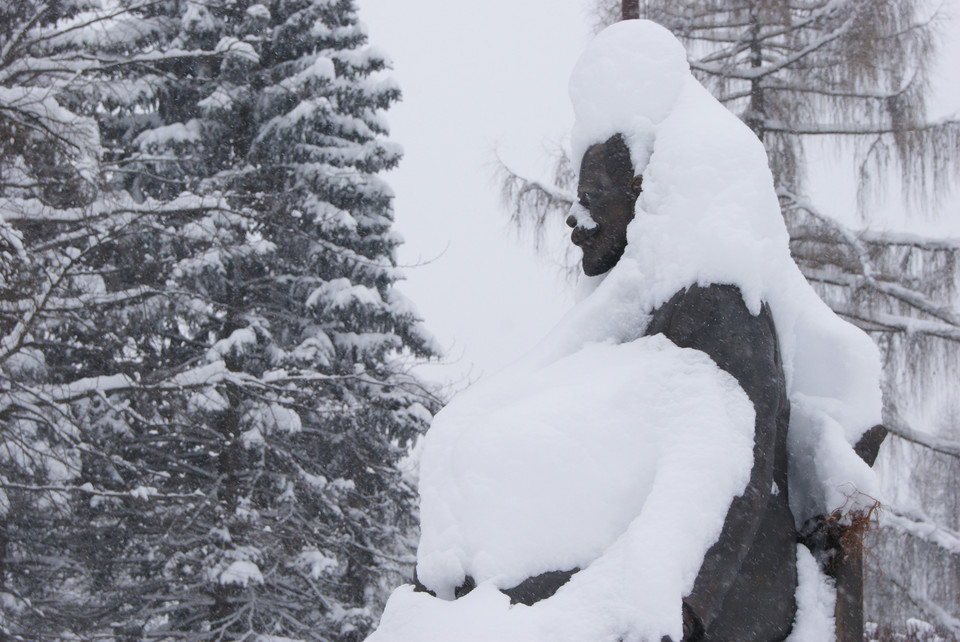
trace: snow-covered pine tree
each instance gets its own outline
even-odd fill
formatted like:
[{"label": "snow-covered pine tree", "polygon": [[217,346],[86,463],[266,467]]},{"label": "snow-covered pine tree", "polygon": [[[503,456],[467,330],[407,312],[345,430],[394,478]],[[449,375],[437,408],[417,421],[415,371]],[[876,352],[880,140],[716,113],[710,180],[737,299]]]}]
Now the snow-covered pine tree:
[{"label": "snow-covered pine tree", "polygon": [[[72,604],[61,629],[108,632],[145,638],[187,634],[193,639],[234,637],[254,633],[306,638],[361,639],[375,620],[384,589],[409,571],[412,494],[396,467],[410,441],[425,428],[434,400],[405,369],[405,358],[434,353],[411,305],[397,291],[390,189],[376,174],[397,164],[401,151],[387,141],[382,112],[400,96],[381,53],[368,46],[352,0],[290,0],[265,4],[221,1],[114,4],[115,18],[69,30],[70,46],[97,46],[101,63],[83,70],[88,81],[64,88],[61,102],[99,119],[108,190],[93,209],[127,217],[95,246],[83,234],[60,249],[90,291],[110,305],[86,306],[79,296],[75,314],[53,314],[35,329],[33,347],[44,360],[42,392],[32,403],[71,431],[75,465],[55,489],[73,520],[60,525],[65,537],[29,559],[37,565],[47,552],[69,561],[49,586],[41,587],[20,576],[17,589]],[[25,606],[8,629],[26,636],[51,622]],[[17,490],[27,499],[52,485],[40,475]],[[8,407],[28,413],[23,394],[13,394]],[[50,432],[54,419],[45,419],[34,433]]]},{"label": "snow-covered pine tree", "polygon": [[80,319],[131,293],[106,293],[98,287],[98,276],[80,267],[85,252],[91,252],[118,232],[130,215],[106,209],[99,200],[99,139],[96,121],[65,108],[62,91],[80,81],[83,69],[101,63],[96,46],[82,48],[67,35],[81,25],[94,29],[115,12],[93,11],[98,3],[87,0],[26,0],[0,6],[0,606],[0,638],[32,638],[74,631],[96,586],[89,567],[72,546],[74,534],[86,531],[84,509],[76,498],[90,499],[88,491],[77,491],[84,457],[110,461],[85,438],[71,413],[70,398],[94,387],[72,372],[56,373],[47,368],[47,358],[81,346],[78,337],[52,330],[62,319],[78,328]]},{"label": "snow-covered pine tree", "polygon": [[[807,278],[836,312],[872,334],[885,358],[885,424],[891,431],[878,463],[888,495],[894,499],[881,528],[868,542],[873,554],[867,563],[866,618],[885,626],[902,629],[907,618],[917,616],[933,621],[943,632],[959,636],[956,596],[960,590],[960,497],[953,482],[960,473],[960,412],[953,400],[960,349],[960,316],[957,296],[959,245],[951,242],[905,234],[852,231],[819,211],[816,194],[806,194],[804,144],[824,138],[847,144],[860,168],[861,207],[888,169],[900,173],[907,196],[915,196],[914,204],[937,202],[937,193],[955,178],[960,154],[960,122],[926,120],[929,72],[937,50],[934,34],[938,16],[918,0],[815,0],[799,3],[776,0],[597,0],[600,28],[624,17],[630,10],[666,26],[687,44],[692,71],[716,97],[744,120],[765,143],[791,237],[791,251]],[[570,159],[560,154],[553,185],[526,179],[501,166],[504,196],[516,223],[540,233],[550,221],[563,222],[575,192]]]}]

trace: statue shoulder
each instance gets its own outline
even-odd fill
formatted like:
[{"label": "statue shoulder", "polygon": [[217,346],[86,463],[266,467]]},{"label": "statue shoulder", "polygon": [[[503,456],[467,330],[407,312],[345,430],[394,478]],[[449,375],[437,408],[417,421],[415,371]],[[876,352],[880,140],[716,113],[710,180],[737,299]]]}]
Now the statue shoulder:
[{"label": "statue shoulder", "polygon": [[771,379],[783,385],[782,366],[774,321],[768,306],[764,303],[759,314],[753,316],[747,307],[738,288],[732,285],[711,284],[706,286],[693,285],[677,293],[652,313],[646,335],[662,334],[680,347],[696,349],[706,353],[723,369],[735,377],[750,397],[756,402],[757,386],[765,387]]}]

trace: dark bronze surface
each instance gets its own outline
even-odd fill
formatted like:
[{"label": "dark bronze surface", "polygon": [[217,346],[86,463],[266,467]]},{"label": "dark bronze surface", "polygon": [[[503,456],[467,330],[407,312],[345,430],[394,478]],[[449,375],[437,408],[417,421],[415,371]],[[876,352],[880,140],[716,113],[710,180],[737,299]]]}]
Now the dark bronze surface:
[{"label": "dark bronze surface", "polygon": [[615,135],[603,143],[591,146],[582,158],[578,188],[578,200],[580,205],[589,212],[596,227],[578,226],[575,217],[568,218],[567,223],[573,229],[570,240],[583,251],[582,267],[586,275],[595,276],[608,271],[619,261],[627,244],[626,229],[634,215],[635,204],[642,187],[642,177],[635,177],[628,147],[620,135]]},{"label": "dark bronze surface", "polygon": [[786,437],[790,413],[776,332],[769,309],[765,304],[757,317],[750,314],[737,287],[723,285],[693,286],[680,292],[654,312],[646,334],[662,334],[679,346],[701,350],[737,380],[755,406],[754,465],[746,491],[732,502],[719,539],[707,552],[692,592],[685,600],[702,627],[702,637],[684,637],[688,640],[780,640],[790,632],[795,611],[794,596],[796,584],[796,537],[793,519],[788,507]]}]

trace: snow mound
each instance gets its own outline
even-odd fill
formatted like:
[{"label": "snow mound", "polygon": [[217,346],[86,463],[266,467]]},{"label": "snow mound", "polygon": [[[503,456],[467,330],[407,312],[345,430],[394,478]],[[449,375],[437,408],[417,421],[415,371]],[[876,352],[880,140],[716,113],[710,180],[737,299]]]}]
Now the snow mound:
[{"label": "snow mound", "polygon": [[[746,486],[752,461],[754,409],[736,381],[699,351],[679,348],[660,335],[622,344],[594,344],[538,370],[515,372],[469,390],[437,415],[424,447],[421,468],[421,537],[418,574],[424,584],[449,599],[468,573],[477,581],[507,589],[541,572],[588,567],[638,522],[632,538],[652,537],[653,533],[641,534],[645,524],[657,523],[672,534],[666,549],[658,548],[657,556],[684,550],[701,557],[717,536],[731,500]],[[700,560],[683,580],[692,586]],[[673,500],[685,496],[683,508],[678,511]]]},{"label": "snow mound", "polygon": [[[755,412],[738,383],[700,351],[679,348],[660,335],[622,343],[596,343],[546,364],[528,360],[462,394],[437,415],[425,440],[421,463],[421,538],[417,576],[444,600],[402,588],[393,593],[373,642],[476,640],[586,641],[611,639],[656,640],[667,634],[681,638],[680,601],[691,590],[705,553],[719,535],[730,501],[746,487],[751,467]],[[581,568],[554,596],[531,607],[512,606],[500,591],[546,570]],[[468,573],[480,584],[477,589],[455,601],[449,601]]]}]

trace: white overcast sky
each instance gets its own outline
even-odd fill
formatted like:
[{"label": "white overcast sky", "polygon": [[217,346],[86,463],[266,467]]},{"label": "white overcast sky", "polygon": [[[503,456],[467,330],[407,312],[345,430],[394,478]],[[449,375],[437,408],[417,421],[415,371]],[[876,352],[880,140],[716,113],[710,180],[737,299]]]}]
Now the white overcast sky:
[{"label": "white overcast sky", "polygon": [[[523,174],[547,178],[550,174],[550,149],[565,137],[573,121],[566,90],[569,71],[592,32],[591,0],[357,0],[362,21],[369,27],[370,43],[384,50],[394,61],[394,75],[403,90],[403,101],[388,111],[392,140],[403,145],[406,155],[399,168],[385,176],[395,191],[396,227],[406,240],[399,253],[408,280],[399,287],[411,299],[442,346],[448,351],[445,364],[427,367],[421,374],[433,380],[453,380],[455,387],[504,367],[541,338],[572,304],[572,286],[562,278],[554,260],[535,256],[530,242],[517,239],[509,229],[493,172],[495,153]],[[957,112],[960,100],[960,37],[948,38],[936,82],[942,93],[934,107],[936,116]],[[820,206],[832,214],[849,211],[853,196],[850,179],[837,180],[832,169],[812,177],[813,189],[830,194]],[[933,224],[960,237],[960,216],[953,205]],[[960,0],[947,0],[948,9],[955,13]],[[960,33],[955,19],[947,33]]]}]

